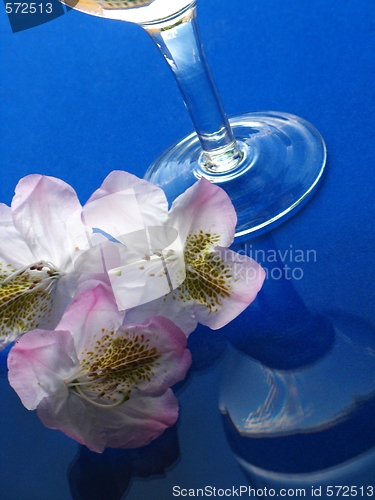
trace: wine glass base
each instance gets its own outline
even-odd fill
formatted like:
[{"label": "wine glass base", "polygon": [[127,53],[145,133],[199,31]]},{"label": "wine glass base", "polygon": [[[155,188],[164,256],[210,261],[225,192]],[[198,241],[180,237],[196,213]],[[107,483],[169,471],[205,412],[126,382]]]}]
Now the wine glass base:
[{"label": "wine glass base", "polygon": [[203,176],[224,189],[231,199],[237,213],[236,238],[261,234],[275,227],[286,220],[304,205],[314,191],[322,175],[326,161],[326,150],[324,141],[319,132],[308,122],[296,116],[287,113],[273,112],[257,112],[235,116],[229,120],[236,139],[243,154],[243,160],[239,165],[231,170],[221,173],[209,171],[205,168],[200,143],[196,133],[192,133],[171,146],[150,166],[145,175],[146,179],[162,188],[170,202]]}]

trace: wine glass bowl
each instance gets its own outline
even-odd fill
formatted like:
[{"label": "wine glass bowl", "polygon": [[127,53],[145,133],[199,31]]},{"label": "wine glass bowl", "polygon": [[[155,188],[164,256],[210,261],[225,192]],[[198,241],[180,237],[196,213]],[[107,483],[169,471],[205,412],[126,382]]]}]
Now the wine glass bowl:
[{"label": "wine glass bowl", "polygon": [[64,4],[81,12],[105,18],[130,22],[137,24],[144,25],[159,23],[166,19],[170,19],[179,14],[197,1],[195,0],[123,0],[59,0]]}]

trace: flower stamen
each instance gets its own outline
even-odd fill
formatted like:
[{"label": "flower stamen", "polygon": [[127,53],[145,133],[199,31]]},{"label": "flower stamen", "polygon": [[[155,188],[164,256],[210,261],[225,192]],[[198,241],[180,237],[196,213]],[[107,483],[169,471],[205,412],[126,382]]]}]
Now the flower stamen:
[{"label": "flower stamen", "polygon": [[38,328],[41,318],[48,318],[52,308],[53,299],[52,292],[58,280],[64,273],[57,268],[50,262],[41,260],[9,272],[9,268],[5,271],[0,264],[0,344],[6,345],[15,340],[21,335],[32,328]]},{"label": "flower stamen", "polygon": [[[107,404],[101,403],[99,403],[91,398],[90,398],[81,390],[79,386],[76,386],[76,390],[79,395],[84,399],[93,405],[100,408],[108,409],[112,409],[118,407],[129,399],[129,396],[126,394],[118,401],[114,403]],[[103,392],[103,394],[101,393],[98,397],[98,398],[103,396],[107,393]]]},{"label": "flower stamen", "polygon": [[140,382],[149,382],[154,374],[155,367],[159,364],[158,360],[160,356],[156,347],[150,345],[151,339],[135,332],[127,332],[123,335],[113,338],[113,333],[102,336],[100,340],[92,340],[95,347],[91,346],[81,360],[79,369],[64,380],[66,386],[87,401],[102,408],[113,408],[127,401],[133,388],[137,388]]},{"label": "flower stamen", "polygon": [[[28,271],[37,271],[37,273],[41,273],[44,269],[48,269],[44,273],[48,275],[47,279],[55,279],[61,276],[63,273],[56,268],[52,263],[45,261],[39,261],[29,265],[27,265],[22,268],[17,270],[13,272],[5,278],[0,281],[0,286],[4,286],[16,278],[22,275]],[[41,280],[37,280],[32,283],[39,283]],[[32,277],[33,277],[38,275],[32,272]],[[27,273],[26,277],[29,277],[30,273]]]}]

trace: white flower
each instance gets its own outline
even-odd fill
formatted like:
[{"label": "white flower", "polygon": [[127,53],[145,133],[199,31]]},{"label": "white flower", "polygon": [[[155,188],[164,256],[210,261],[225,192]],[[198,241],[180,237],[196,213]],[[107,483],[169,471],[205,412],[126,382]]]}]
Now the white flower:
[{"label": "white flower", "polygon": [[[108,268],[117,302],[121,310],[129,303],[129,294],[134,294],[135,307],[126,314],[130,321],[141,322],[149,316],[161,315],[169,318],[188,335],[194,330],[198,322],[215,329],[221,328],[243,311],[255,298],[265,278],[265,272],[255,261],[244,255],[239,255],[228,248],[233,242],[237,217],[233,206],[225,191],[203,178],[176,199],[170,211],[163,190],[126,172],[113,171],[104,181],[100,189],[93,194],[88,203],[107,199],[115,195],[119,213],[128,214],[117,220],[115,227],[110,217],[100,220],[101,229],[124,243],[121,248],[121,265],[116,268]],[[127,193],[130,188],[134,194],[141,224],[138,229],[130,234],[129,227],[129,203],[121,193]],[[92,221],[99,219],[94,209],[91,214]],[[151,246],[151,252],[144,254],[147,246]],[[154,271],[151,267],[158,265],[158,271]]]},{"label": "white flower", "polygon": [[123,325],[124,313],[119,312],[110,288],[102,284],[77,296],[69,305],[55,331],[34,330],[24,334],[11,350],[8,356],[9,382],[18,394],[25,407],[30,410],[36,409],[41,420],[47,427],[60,430],[96,452],[102,452],[105,447],[128,448],[143,446],[160,435],[167,427],[173,425],[178,417],[178,402],[169,387],[183,379],[191,362],[190,352],[186,348],[186,338],[183,332],[168,319],[158,317],[150,318],[141,325]]},{"label": "white flower", "polygon": [[59,179],[38,175],[30,175],[20,180],[10,207],[0,203],[0,349],[5,347],[16,339],[21,334],[35,327],[55,327],[67,304],[74,295],[80,273],[75,261],[89,248],[87,230],[81,219],[81,207],[76,194],[71,187]]}]

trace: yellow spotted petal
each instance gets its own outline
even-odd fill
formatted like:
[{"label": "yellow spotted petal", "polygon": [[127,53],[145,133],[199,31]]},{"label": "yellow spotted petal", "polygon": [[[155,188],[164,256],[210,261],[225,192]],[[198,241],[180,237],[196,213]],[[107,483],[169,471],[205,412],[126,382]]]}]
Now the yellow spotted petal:
[{"label": "yellow spotted petal", "polygon": [[23,277],[19,276],[7,284],[0,286],[0,348],[3,348],[12,342],[20,335],[31,329],[38,327],[41,319],[49,315],[52,308],[52,298],[50,294],[42,290],[33,291],[30,287],[33,284]]},{"label": "yellow spotted petal", "polygon": [[255,298],[265,278],[264,270],[253,260],[245,255],[239,254],[229,249],[215,246],[219,236],[208,231],[198,231],[186,235],[184,254],[186,273],[185,281],[177,288],[162,298],[135,308],[127,313],[127,318],[133,322],[140,322],[151,315],[156,314],[168,317],[188,335],[195,329],[198,322],[213,329],[217,329],[226,325],[242,312]]},{"label": "yellow spotted petal", "polygon": [[174,294],[175,298],[183,302],[188,302],[193,301],[205,306],[212,312],[217,312],[222,305],[224,299],[230,297],[232,289],[233,277],[233,271],[230,265],[220,258],[213,250],[220,236],[201,231],[188,235],[186,240],[184,254],[186,270],[186,279]]},{"label": "yellow spotted petal", "polygon": [[132,329],[115,336],[113,332],[102,331],[100,335],[93,337],[94,345],[90,346],[80,362],[82,372],[70,382],[70,387],[74,387],[80,395],[95,405],[112,407],[125,401],[129,398],[133,388],[139,386],[142,382],[150,383],[158,366],[161,355],[156,346],[152,344],[151,338]]},{"label": "yellow spotted petal", "polygon": [[168,319],[157,317],[150,318],[141,325],[122,325],[124,315],[119,313],[109,286],[99,285],[77,296],[67,308],[58,328],[62,331],[70,329],[76,346],[79,363],[76,370],[64,379],[64,383],[69,389],[94,406],[104,409],[116,408],[132,398],[134,391],[155,395],[164,393],[169,387],[184,377],[190,363],[190,355],[186,349],[186,338],[182,331]]},{"label": "yellow spotted petal", "polygon": [[58,279],[62,275],[51,264],[43,261],[40,261],[18,270],[0,264],[0,349],[4,348],[19,337],[22,334],[32,329],[39,327],[41,321],[49,317],[52,310],[53,302],[52,292]]}]

